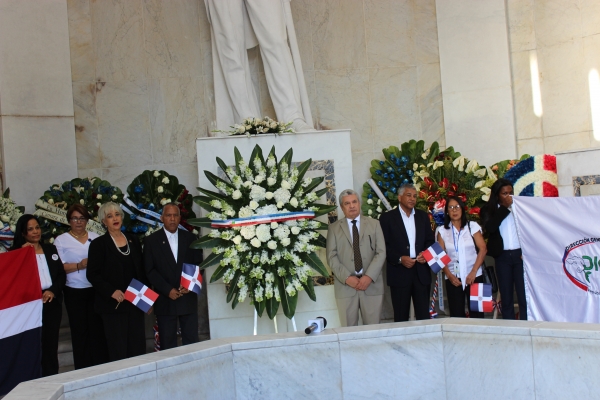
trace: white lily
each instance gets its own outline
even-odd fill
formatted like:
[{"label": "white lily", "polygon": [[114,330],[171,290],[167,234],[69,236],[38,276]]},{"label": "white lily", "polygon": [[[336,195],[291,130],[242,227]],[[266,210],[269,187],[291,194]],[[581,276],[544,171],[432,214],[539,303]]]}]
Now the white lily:
[{"label": "white lily", "polygon": [[470,160],[465,170],[466,173],[474,172],[478,167],[479,166],[477,161],[475,160]]},{"label": "white lily", "polygon": [[462,172],[464,169],[465,158],[464,156],[460,156],[453,161],[453,165],[455,168],[458,167],[458,170]]},{"label": "white lily", "polygon": [[495,181],[498,179],[497,177],[490,167],[486,167],[488,175],[488,177]]}]

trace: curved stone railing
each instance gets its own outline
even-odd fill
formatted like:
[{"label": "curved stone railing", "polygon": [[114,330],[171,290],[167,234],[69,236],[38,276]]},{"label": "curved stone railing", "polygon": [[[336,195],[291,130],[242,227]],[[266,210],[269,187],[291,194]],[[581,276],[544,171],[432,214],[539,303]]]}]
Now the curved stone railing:
[{"label": "curved stone railing", "polygon": [[453,319],[445,319],[349,328],[338,328],[307,336],[302,332],[214,340],[22,383],[3,400],[24,399],[165,399],[216,398],[220,399],[249,398],[272,399],[322,398],[326,399],[385,398],[469,399],[488,398],[597,398],[597,364],[600,353],[600,325],[516,321]]}]

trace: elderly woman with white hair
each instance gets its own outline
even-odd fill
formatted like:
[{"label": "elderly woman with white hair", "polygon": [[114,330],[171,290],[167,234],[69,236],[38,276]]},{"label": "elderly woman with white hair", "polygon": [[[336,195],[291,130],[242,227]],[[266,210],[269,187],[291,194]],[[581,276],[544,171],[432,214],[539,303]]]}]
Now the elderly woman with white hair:
[{"label": "elderly woman with white hair", "polygon": [[144,313],[130,302],[125,301],[125,292],[133,278],[147,284],[144,272],[142,251],[138,239],[134,236],[122,232],[123,211],[117,203],[109,202],[101,206],[98,212],[98,217],[107,228],[107,232],[90,243],[88,256],[87,271],[87,278],[96,291],[95,298],[95,311],[101,315],[108,346],[110,361],[114,361],[145,354],[145,344]]}]

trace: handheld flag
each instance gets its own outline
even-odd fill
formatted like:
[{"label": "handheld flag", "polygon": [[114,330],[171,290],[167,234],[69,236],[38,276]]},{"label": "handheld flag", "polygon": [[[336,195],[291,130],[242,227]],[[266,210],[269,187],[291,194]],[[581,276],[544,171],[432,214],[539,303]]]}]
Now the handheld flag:
[{"label": "handheld flag", "polygon": [[493,303],[492,294],[492,285],[483,283],[477,283],[470,286],[470,310],[478,312],[492,312],[494,307]]},{"label": "handheld flag", "polygon": [[201,274],[198,266],[191,264],[184,263],[183,266],[181,278],[181,286],[187,289],[196,293],[199,295],[201,294],[202,284],[203,283]]},{"label": "handheld flag", "polygon": [[440,270],[451,262],[451,259],[442,248],[439,243],[436,242],[426,250],[423,253],[423,255],[433,272],[437,274]]},{"label": "handheld flag", "polygon": [[159,295],[155,292],[150,289],[145,285],[139,281],[134,278],[129,285],[125,293],[125,299],[130,302],[143,311],[147,313],[157,299]]}]

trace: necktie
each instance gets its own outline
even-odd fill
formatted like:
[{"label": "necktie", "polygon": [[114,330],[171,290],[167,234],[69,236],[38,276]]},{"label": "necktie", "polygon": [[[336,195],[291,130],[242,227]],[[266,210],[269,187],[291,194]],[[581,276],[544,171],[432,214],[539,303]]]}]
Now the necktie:
[{"label": "necktie", "polygon": [[356,224],[357,222],[356,220],[352,220],[353,227],[352,228],[353,245],[354,257],[355,270],[357,273],[361,271],[363,267],[362,264],[362,259],[360,251],[359,242],[359,232]]}]

